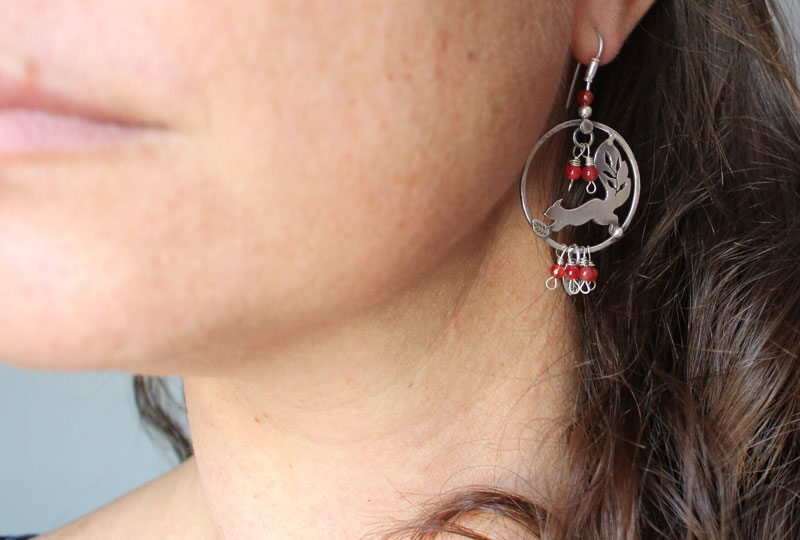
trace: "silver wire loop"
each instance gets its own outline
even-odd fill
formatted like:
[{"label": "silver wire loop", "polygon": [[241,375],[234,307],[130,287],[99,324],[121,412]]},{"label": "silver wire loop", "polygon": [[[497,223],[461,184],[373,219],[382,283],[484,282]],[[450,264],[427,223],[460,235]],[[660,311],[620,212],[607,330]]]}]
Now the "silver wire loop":
[{"label": "silver wire loop", "polygon": [[[586,155],[590,154],[590,148],[594,141],[594,136],[593,132],[588,133],[590,139],[586,142],[582,143],[577,140],[577,137],[580,132],[580,127],[573,132],[573,141],[576,147],[584,147],[586,150]],[[581,155],[584,153],[582,150]]]}]

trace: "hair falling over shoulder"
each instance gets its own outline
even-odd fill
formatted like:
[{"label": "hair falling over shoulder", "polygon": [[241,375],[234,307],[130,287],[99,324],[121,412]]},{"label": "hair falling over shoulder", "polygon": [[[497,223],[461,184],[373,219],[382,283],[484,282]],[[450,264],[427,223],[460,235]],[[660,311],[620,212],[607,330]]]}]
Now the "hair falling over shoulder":
[{"label": "hair falling over shoulder", "polygon": [[[578,309],[583,350],[576,369],[580,380],[570,417],[564,420],[563,438],[567,449],[556,497],[542,505],[491,486],[452,494],[439,500],[413,522],[400,524],[382,538],[423,540],[454,537],[493,540],[459,523],[472,514],[489,514],[515,523],[529,538],[598,540],[667,538],[717,540],[800,539],[800,287],[794,286],[794,266],[800,262],[800,102],[792,37],[786,18],[771,0],[659,0],[629,37],[617,58],[601,70],[594,85],[604,97],[595,108],[596,116],[625,134],[639,162],[645,184],[638,219],[627,236],[594,258],[606,271],[602,286],[592,294],[569,297]],[[136,393],[143,418],[168,437],[182,460],[191,454],[190,442],[160,403],[158,381],[136,377]],[[598,242],[602,229],[587,230],[580,243]]]}]

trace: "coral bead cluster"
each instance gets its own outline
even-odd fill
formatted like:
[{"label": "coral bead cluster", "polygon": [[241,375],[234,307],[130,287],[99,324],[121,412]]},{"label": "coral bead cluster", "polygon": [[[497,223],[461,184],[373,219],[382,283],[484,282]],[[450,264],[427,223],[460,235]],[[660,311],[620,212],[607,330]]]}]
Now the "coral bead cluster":
[{"label": "coral bead cluster", "polygon": [[599,272],[591,260],[589,248],[573,245],[567,247],[559,256],[557,262],[550,267],[550,275],[546,284],[547,288],[552,290],[558,286],[558,281],[562,281],[565,288],[570,294],[582,293],[586,294],[594,290]]},{"label": "coral bead cluster", "polygon": [[590,282],[592,282],[596,280],[598,276],[598,269],[593,265],[581,265],[583,266],[571,265],[553,264],[550,270],[550,274],[554,277],[558,279],[566,277],[568,280],[579,279]]},{"label": "coral bead cluster", "polygon": [[579,158],[571,159],[566,168],[566,178],[572,181],[581,178],[587,182],[591,182],[597,179],[598,175],[598,169],[593,163],[590,156],[585,156],[585,165],[581,168]]}]

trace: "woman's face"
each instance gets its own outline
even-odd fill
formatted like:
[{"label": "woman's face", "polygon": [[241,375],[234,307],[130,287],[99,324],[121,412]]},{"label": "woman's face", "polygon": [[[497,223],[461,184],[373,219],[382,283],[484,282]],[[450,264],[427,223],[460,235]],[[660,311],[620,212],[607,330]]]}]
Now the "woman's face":
[{"label": "woman's face", "polygon": [[526,154],[545,123],[569,49],[570,31],[566,2],[547,0],[487,2],[463,0],[327,0],[221,1],[104,0],[15,2],[6,3],[0,27],[0,79],[63,94],[136,122],[163,126],[144,136],[135,135],[108,146],[57,152],[5,153],[0,162],[0,359],[19,366],[64,369],[116,369],[153,374],[203,372],[202,358],[232,356],[244,343],[268,345],[354,313],[412,284],[441,261],[453,244],[476,228],[507,189],[515,189]]}]

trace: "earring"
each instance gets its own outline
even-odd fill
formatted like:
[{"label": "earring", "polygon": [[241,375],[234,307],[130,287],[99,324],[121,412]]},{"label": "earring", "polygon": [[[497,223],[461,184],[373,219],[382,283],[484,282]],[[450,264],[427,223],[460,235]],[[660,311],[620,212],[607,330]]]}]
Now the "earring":
[{"label": "earring", "polygon": [[[584,80],[587,86],[577,93],[579,118],[562,123],[547,131],[537,142],[528,156],[520,182],[520,188],[523,210],[534,233],[558,252],[558,260],[550,269],[550,276],[544,284],[550,290],[556,289],[560,279],[566,292],[571,295],[591,292],[596,286],[598,271],[591,261],[591,254],[601,250],[622,238],[636,211],[640,194],[640,176],[637,163],[629,146],[619,133],[606,125],[590,120],[594,96],[590,87],[597,70],[603,49],[603,39],[598,31],[599,51],[587,68]],[[526,188],[527,177],[534,157],[543,144],[558,132],[574,128],[572,137],[573,145],[572,158],[567,161],[565,176],[569,183],[567,191],[571,190],[574,181],[582,178],[588,197],[584,196],[585,202],[574,208],[565,208],[560,198],[544,212],[544,216],[554,221],[548,225],[543,221],[532,217],[527,201]],[[607,226],[609,237],[600,243],[591,246],[567,245],[555,240],[552,234],[568,226],[579,226],[590,222]],[[616,211],[630,199],[631,203],[624,221],[620,224]],[[608,135],[591,154],[596,131]],[[572,95],[580,64],[577,65],[568,97]],[[592,197],[598,190],[597,181],[602,185],[600,196]]]}]

